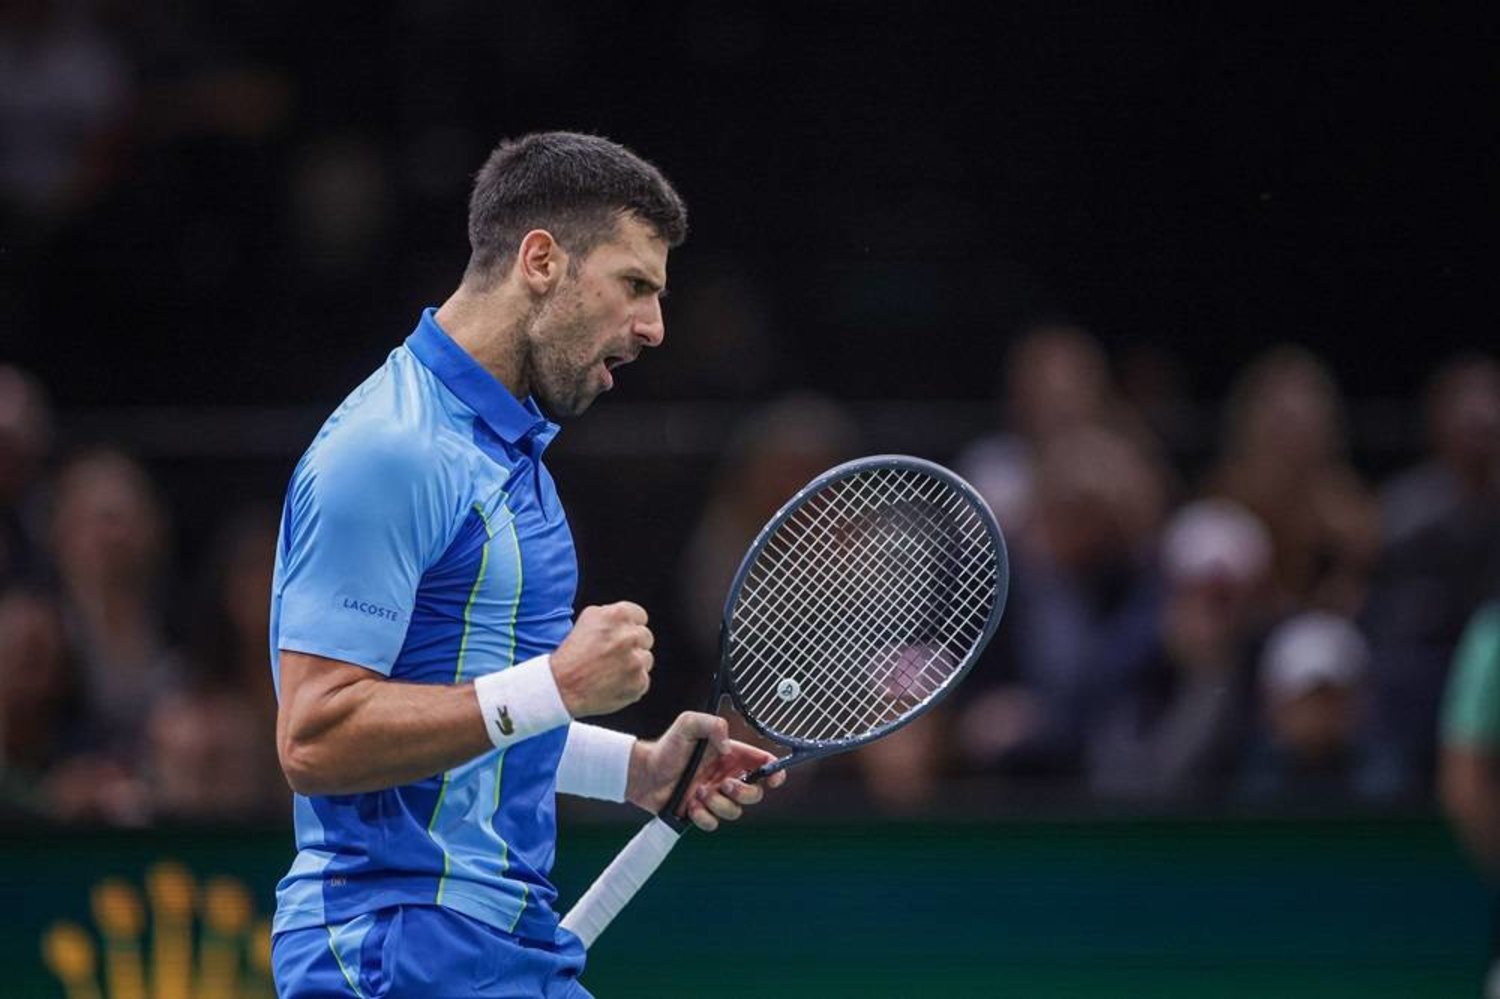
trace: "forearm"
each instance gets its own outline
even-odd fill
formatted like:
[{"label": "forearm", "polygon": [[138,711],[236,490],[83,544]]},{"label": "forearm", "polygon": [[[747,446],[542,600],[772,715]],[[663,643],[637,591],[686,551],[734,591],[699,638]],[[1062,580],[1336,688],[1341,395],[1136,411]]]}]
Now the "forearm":
[{"label": "forearm", "polygon": [[448,770],[495,748],[509,745],[569,723],[570,716],[558,693],[546,656],[477,679],[474,683],[425,685],[393,681],[356,666],[293,652],[282,653],[283,697],[278,720],[278,750],[290,785],[300,793],[318,795],[357,793],[405,784]]},{"label": "forearm", "polygon": [[400,785],[440,773],[484,753],[568,724],[574,717],[610,713],[642,696],[649,685],[651,632],[645,626],[645,612],[634,604],[621,603],[602,608],[586,607],[564,642],[551,654],[480,676],[472,684],[412,684],[395,681],[361,665],[286,648],[280,654],[278,750],[289,784],[300,793],[320,795],[355,793]]},{"label": "forearm", "polygon": [[408,783],[455,767],[492,748],[472,685],[424,685],[373,679],[355,681],[323,693],[318,711],[300,714],[305,723],[284,723],[278,740],[284,769],[294,790],[309,795],[345,794],[382,789]]}]

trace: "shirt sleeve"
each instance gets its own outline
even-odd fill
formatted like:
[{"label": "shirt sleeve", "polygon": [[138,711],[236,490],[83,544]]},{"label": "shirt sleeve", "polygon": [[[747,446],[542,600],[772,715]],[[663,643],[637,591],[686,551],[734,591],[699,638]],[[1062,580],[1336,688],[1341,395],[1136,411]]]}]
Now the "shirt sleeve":
[{"label": "shirt sleeve", "polygon": [[289,487],[284,524],[278,647],[353,663],[389,675],[405,640],[421,578],[450,542],[455,499],[430,448],[412,434],[380,429],[358,432],[353,428],[322,440],[299,466]]},{"label": "shirt sleeve", "polygon": [[1496,751],[1500,751],[1500,604],[1491,604],[1474,616],[1461,641],[1456,654],[1446,693],[1442,722],[1442,740],[1445,745]]}]

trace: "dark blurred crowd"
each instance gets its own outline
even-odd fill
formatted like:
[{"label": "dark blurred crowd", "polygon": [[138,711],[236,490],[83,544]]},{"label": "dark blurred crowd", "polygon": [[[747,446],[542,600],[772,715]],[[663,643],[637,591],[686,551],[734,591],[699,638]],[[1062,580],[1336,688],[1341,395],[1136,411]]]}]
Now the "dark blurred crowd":
[{"label": "dark blurred crowd", "polygon": [[[1433,371],[1426,401],[1429,453],[1380,484],[1368,483],[1351,463],[1336,382],[1310,351],[1275,346],[1245,370],[1224,404],[1218,450],[1193,470],[1169,452],[1150,412],[1121,391],[1100,343],[1077,326],[1041,325],[1016,336],[1004,375],[998,421],[948,460],[986,496],[1007,534],[1012,562],[1011,596],[999,634],[960,691],[938,711],[892,737],[802,779],[803,788],[842,789],[892,811],[920,811],[940,803],[945,782],[975,778],[1003,804],[1102,802],[1151,807],[1343,808],[1424,806],[1434,797],[1442,701],[1455,649],[1471,616],[1500,592],[1500,364],[1479,354],[1451,359]],[[265,637],[278,522],[274,506],[225,511],[212,544],[183,558],[173,551],[172,512],[145,465],[110,445],[56,452],[47,389],[24,370],[0,366],[0,801],[10,814],[134,824],[173,819],[285,818],[288,796],[274,757],[274,702]],[[844,405],[823,396],[793,395],[767,403],[731,435],[677,576],[682,644],[712,662],[722,593],[747,543],[772,512],[816,472],[868,449],[868,433]]]},{"label": "dark blurred crowd", "polygon": [[[1480,354],[1451,358],[1432,371],[1425,403],[1428,451],[1381,483],[1370,482],[1351,464],[1343,402],[1332,374],[1313,352],[1291,345],[1272,347],[1245,369],[1223,403],[1217,447],[1197,468],[1167,447],[1169,412],[1123,389],[1103,348],[1084,328],[1046,323],[1017,336],[1004,373],[998,426],[949,458],[988,500],[1007,534],[1012,562],[1012,595],[997,638],[955,696],[936,713],[828,768],[862,784],[866,798],[893,811],[921,811],[955,796],[950,781],[982,777],[981,792],[1018,805],[1084,802],[1125,807],[1325,809],[1425,807],[1434,797],[1443,700],[1455,649],[1472,615],[1500,593],[1500,364]],[[855,419],[829,399],[793,398],[770,405],[732,443],[681,578],[703,655],[711,651],[720,597],[747,541],[783,500],[812,474],[864,447]]]},{"label": "dark blurred crowd", "polygon": [[172,579],[171,512],[144,465],[122,451],[105,446],[83,448],[51,462],[52,418],[43,386],[18,368],[0,367],[0,726],[0,807],[8,814],[135,825],[153,821],[285,816],[288,796],[277,766],[273,739],[275,711],[266,644],[270,588],[277,524],[274,510],[231,510],[212,549],[191,560],[200,578]]}]

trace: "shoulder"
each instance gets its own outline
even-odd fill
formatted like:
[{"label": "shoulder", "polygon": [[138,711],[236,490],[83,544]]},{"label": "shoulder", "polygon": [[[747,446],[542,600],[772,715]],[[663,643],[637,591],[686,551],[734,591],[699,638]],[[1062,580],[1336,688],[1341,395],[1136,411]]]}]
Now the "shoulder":
[{"label": "shoulder", "polygon": [[400,494],[427,493],[440,489],[451,481],[452,477],[441,461],[435,459],[433,442],[409,426],[380,420],[355,419],[347,421],[322,437],[306,453],[294,477],[296,485],[311,490],[324,501],[345,497],[367,501]]},{"label": "shoulder", "polygon": [[451,405],[452,399],[432,374],[403,347],[394,350],[385,363],[354,390],[328,418],[303,459],[310,470],[333,467],[345,472],[419,480],[435,478],[459,453],[467,435],[469,420]]},{"label": "shoulder", "polygon": [[323,508],[353,504],[372,511],[397,506],[410,510],[423,505],[439,516],[465,505],[465,484],[472,475],[468,422],[429,372],[403,348],[398,348],[381,368],[350,394],[328,419],[294,471],[292,487],[294,499],[310,501]]}]

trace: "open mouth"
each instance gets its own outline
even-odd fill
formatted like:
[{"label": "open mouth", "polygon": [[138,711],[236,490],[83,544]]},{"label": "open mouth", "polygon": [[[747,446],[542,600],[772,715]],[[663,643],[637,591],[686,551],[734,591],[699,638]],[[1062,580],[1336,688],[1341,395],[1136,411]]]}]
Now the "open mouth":
[{"label": "open mouth", "polygon": [[626,364],[633,362],[638,356],[637,352],[605,354],[599,363],[602,369],[602,379],[604,390],[607,391],[613,387],[615,379],[611,372]]}]

